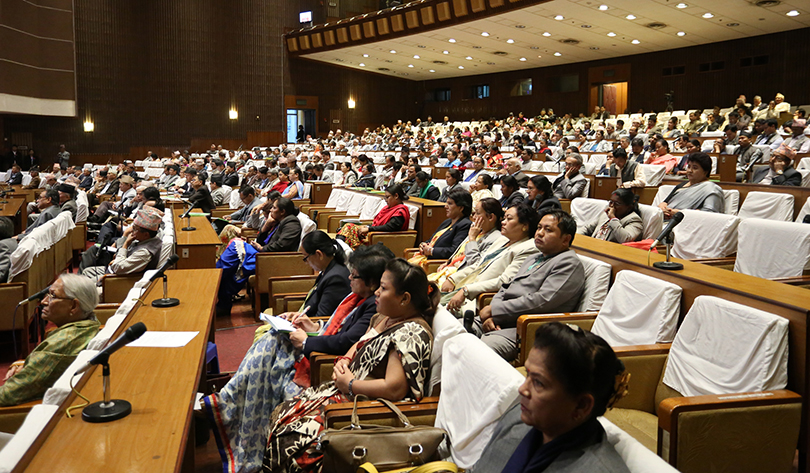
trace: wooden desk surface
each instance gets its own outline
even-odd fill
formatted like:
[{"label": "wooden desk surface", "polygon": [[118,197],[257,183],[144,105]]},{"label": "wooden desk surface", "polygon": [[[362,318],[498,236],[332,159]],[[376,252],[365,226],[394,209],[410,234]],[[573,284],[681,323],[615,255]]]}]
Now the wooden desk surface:
[{"label": "wooden desk surface", "polygon": [[191,216],[191,226],[197,229],[194,231],[182,231],[182,228],[187,226],[188,219],[181,219],[178,217],[184,214],[184,210],[180,209],[173,210],[176,239],[176,245],[209,245],[213,244],[218,245],[222,243],[207,218],[202,216]]},{"label": "wooden desk surface", "polygon": [[18,213],[25,202],[25,198],[21,197],[6,197],[4,200],[8,202],[0,204],[0,216],[10,217],[14,217]]},{"label": "wooden desk surface", "polygon": [[[34,472],[54,471],[83,473],[106,471],[137,472],[171,472],[180,470],[188,438],[193,405],[204,363],[221,271],[217,269],[168,271],[168,294],[180,298],[180,306],[164,309],[152,308],[151,300],[162,297],[162,284],[153,284],[143,298],[145,304],[133,312],[119,329],[113,339],[134,323],[143,322],[150,331],[196,331],[200,332],[189,344],[180,348],[122,348],[110,358],[112,398],[130,401],[133,411],[129,416],[113,422],[100,424],[87,423],[81,419],[81,410],[74,411],[74,417],[69,419],[63,415],[67,406],[78,405],[81,400],[71,394],[15,470]],[[103,399],[101,368],[95,367],[83,376],[79,384],[81,392],[93,402]]]}]

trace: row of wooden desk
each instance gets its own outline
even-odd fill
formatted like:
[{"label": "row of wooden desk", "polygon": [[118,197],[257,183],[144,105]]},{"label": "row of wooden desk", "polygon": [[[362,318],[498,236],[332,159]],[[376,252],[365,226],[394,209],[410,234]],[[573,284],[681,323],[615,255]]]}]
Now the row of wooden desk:
[{"label": "row of wooden desk", "polygon": [[[13,471],[79,473],[107,471],[114,472],[157,472],[194,471],[194,441],[192,415],[196,393],[203,382],[207,342],[213,339],[213,317],[221,270],[216,269],[200,270],[175,270],[167,272],[169,295],[180,299],[180,305],[172,308],[159,309],[151,306],[152,300],[162,297],[162,283],[153,284],[114,335],[113,340],[135,322],[143,322],[150,331],[193,331],[200,332],[186,346],[178,348],[140,348],[124,347],[110,357],[112,399],[128,400],[132,405],[132,413],[123,419],[103,424],[88,423],[82,420],[80,410],[74,411],[74,418],[65,417],[67,407],[80,404],[80,399],[73,394],[68,397]],[[102,399],[102,377],[100,368],[96,367],[83,374],[76,387],[91,403]]]}]

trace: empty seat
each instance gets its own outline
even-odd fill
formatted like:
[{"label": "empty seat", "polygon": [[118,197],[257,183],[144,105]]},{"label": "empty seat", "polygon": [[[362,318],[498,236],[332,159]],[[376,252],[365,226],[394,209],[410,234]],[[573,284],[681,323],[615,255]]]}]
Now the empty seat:
[{"label": "empty seat", "polygon": [[672,252],[675,257],[686,259],[698,259],[727,257],[737,251],[737,228],[740,223],[740,218],[732,215],[723,214],[693,210],[682,210],[685,219],[674,229],[675,238]]},{"label": "empty seat", "polygon": [[738,247],[734,270],[741,273],[764,278],[794,277],[801,276],[810,263],[810,225],[801,223],[775,221],[752,218],[743,220],[739,225],[738,234]]},{"label": "empty seat", "polygon": [[577,226],[580,227],[586,226],[591,222],[596,220],[601,212],[603,212],[608,205],[608,201],[602,199],[586,198],[576,198],[571,203],[571,214],[577,222]]},{"label": "empty seat", "polygon": [[793,221],[794,199],[793,195],[773,192],[762,192],[754,191],[748,193],[738,213],[740,218],[758,218],[782,221]]}]

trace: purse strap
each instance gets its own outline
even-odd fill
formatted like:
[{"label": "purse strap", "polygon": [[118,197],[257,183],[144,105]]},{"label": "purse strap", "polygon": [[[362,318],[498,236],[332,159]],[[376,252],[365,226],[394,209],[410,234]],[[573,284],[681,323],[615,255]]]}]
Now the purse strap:
[{"label": "purse strap", "polygon": [[[387,471],[381,473],[433,473],[445,471],[456,473],[458,472],[458,468],[456,464],[452,462],[442,461],[435,461],[420,466],[416,468],[412,469],[407,468],[403,469]],[[372,463],[367,462],[359,466],[357,473],[380,473]]]},{"label": "purse strap", "polygon": [[[383,404],[395,413],[404,427],[408,427],[412,426],[408,418],[403,414],[401,410],[394,405],[391,401],[381,398],[375,399]],[[361,428],[357,411],[357,405],[359,396],[355,396],[351,420],[351,429],[359,429]]]}]

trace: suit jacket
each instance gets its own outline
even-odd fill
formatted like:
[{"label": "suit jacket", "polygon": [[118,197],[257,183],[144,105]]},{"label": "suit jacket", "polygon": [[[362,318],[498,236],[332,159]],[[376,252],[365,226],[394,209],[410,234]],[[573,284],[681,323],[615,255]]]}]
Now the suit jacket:
[{"label": "suit jacket", "polygon": [[66,211],[71,212],[72,218],[75,223],[77,212],[77,204],[75,200],[72,199],[67,201],[61,206],[60,213]]},{"label": "suit jacket", "polygon": [[[527,258],[511,282],[505,283],[494,297],[491,304],[493,322],[502,328],[515,328],[518,317],[523,314],[537,314],[575,311],[578,306],[584,289],[585,274],[583,266],[575,252],[570,249],[546,259],[535,257]],[[528,240],[533,244],[533,240]]]},{"label": "suit jacket", "polygon": [[[523,171],[519,171],[512,176],[517,180],[519,187],[523,188],[527,188],[529,179],[529,176],[522,172]],[[501,176],[496,176],[496,180],[499,182],[505,175]]]},{"label": "suit jacket", "polygon": [[16,173],[16,174],[9,172],[8,183],[10,185],[21,185],[23,176],[21,172]]},{"label": "suit jacket", "polygon": [[292,252],[297,251],[300,243],[302,228],[298,217],[294,215],[288,215],[280,222],[271,237],[268,243],[262,248],[261,252]]},{"label": "suit jacket", "polygon": [[[118,179],[115,179],[110,185],[107,190],[104,194],[105,195],[115,195],[118,193],[119,189],[120,183]],[[105,185],[106,187],[106,183],[101,186],[99,192],[103,189]]]},{"label": "suit jacket", "polygon": [[234,172],[235,173],[227,174],[223,174],[223,185],[225,185],[229,186],[233,188],[237,186],[239,181],[239,178],[238,173]]},{"label": "suit jacket", "polygon": [[555,179],[553,183],[554,196],[560,199],[572,199],[578,197],[586,197],[588,196],[583,194],[587,183],[587,179],[580,171],[577,175],[570,179],[566,178],[564,173]]},{"label": "suit jacket", "polygon": [[332,315],[339,304],[351,291],[348,268],[344,265],[337,264],[337,262],[333,260],[327,268],[319,274],[315,282],[314,291],[301,309],[309,307],[308,316],[327,317]]},{"label": "suit jacket", "polygon": [[7,238],[0,241],[0,283],[5,283],[8,279],[10,268],[10,255],[16,250],[18,243],[14,238]]},{"label": "suit jacket", "polygon": [[80,183],[78,187],[86,191],[90,189],[93,185],[93,179],[92,175],[88,175],[86,176],[82,176]]},{"label": "suit jacket", "polygon": [[[509,282],[517,273],[524,261],[539,253],[532,238],[528,238],[510,246],[496,257],[473,267],[469,267],[458,271],[449,278],[461,289],[458,285],[466,276],[474,272],[477,266],[482,264],[486,267],[480,273],[474,282],[466,285],[470,297],[475,299],[480,293],[497,291],[503,285]],[[487,253],[495,250],[493,245]]]},{"label": "suit jacket", "polygon": [[262,204],[258,198],[254,198],[251,203],[241,208],[229,215],[231,221],[237,221],[246,222],[253,208],[257,205]]},{"label": "suit jacket", "polygon": [[443,189],[441,195],[437,200],[440,202],[446,202],[447,200],[447,195],[454,190],[459,189],[463,189],[463,188],[460,183],[456,183],[456,184],[452,186],[448,186]]},{"label": "suit jacket", "polygon": [[[464,217],[459,219],[453,227],[448,230],[437,239],[433,246],[433,254],[428,257],[428,259],[449,259],[453,254],[461,243],[467,239],[471,222],[469,218]],[[435,232],[439,232],[451,225],[451,219],[447,219],[441,223]]]},{"label": "suit jacket", "polygon": [[519,204],[525,200],[525,196],[520,192],[516,190],[510,196],[505,198],[503,197],[500,199],[501,207],[506,208]]},{"label": "suit jacket", "polygon": [[577,233],[595,237],[595,232],[607,223],[609,230],[606,232],[604,240],[620,243],[639,240],[642,235],[643,229],[643,225],[641,217],[633,211],[621,219],[608,221],[608,216],[603,210],[595,220],[586,223],[578,228]]},{"label": "suit jacket", "polygon": [[[775,176],[772,180],[771,185],[797,186],[801,186],[802,176],[799,172],[792,167],[788,167],[784,171],[782,175]],[[755,183],[760,183],[767,175],[770,170],[770,166],[762,166],[754,174],[752,181]]]},{"label": "suit jacket", "polygon": [[52,205],[41,212],[33,224],[29,225],[25,231],[21,234],[20,239],[21,239],[28,235],[33,229],[42,225],[48,221],[54,219],[61,211],[60,206],[56,205]]},{"label": "suit jacket", "polygon": [[[429,200],[438,201],[441,195],[439,188],[433,185],[430,185],[425,194],[424,197],[421,198]],[[413,196],[420,197],[422,193],[423,188],[419,188],[416,192]],[[418,187],[415,183],[413,188],[418,188]]]},{"label": "suit jacket", "polygon": [[200,209],[204,213],[211,213],[214,208],[216,207],[212,198],[210,192],[207,187],[203,186],[198,189],[192,193],[192,194],[189,198],[189,200],[195,207]]},{"label": "suit jacket", "polygon": [[554,196],[550,196],[538,204],[538,200],[535,200],[532,206],[537,212],[541,215],[548,210],[561,209],[561,205],[559,199]]},{"label": "suit jacket", "polygon": [[313,352],[321,352],[331,354],[345,354],[351,347],[355,343],[364,335],[368,328],[371,319],[377,311],[376,302],[376,297],[371,295],[355,309],[351,316],[344,321],[343,325],[338,333],[332,336],[308,337],[302,351],[304,355],[308,357]]}]

